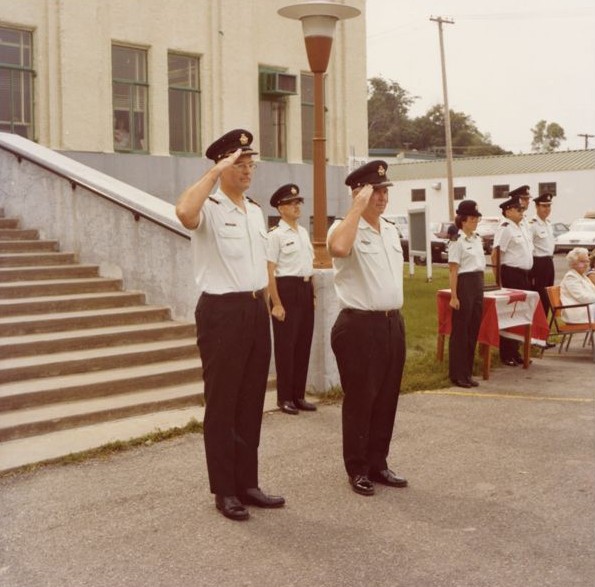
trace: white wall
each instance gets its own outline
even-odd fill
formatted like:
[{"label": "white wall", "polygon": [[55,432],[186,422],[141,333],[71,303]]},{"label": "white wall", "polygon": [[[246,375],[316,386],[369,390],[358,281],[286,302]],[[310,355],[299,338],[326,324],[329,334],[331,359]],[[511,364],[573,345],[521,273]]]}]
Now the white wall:
[{"label": "white wall", "polygon": [[[577,218],[583,217],[586,211],[595,209],[595,170],[582,170],[578,171],[561,171],[526,174],[465,177],[454,178],[454,187],[466,187],[466,198],[477,201],[480,210],[484,216],[501,216],[499,205],[503,200],[492,198],[492,189],[494,185],[509,185],[511,190],[524,184],[529,185],[535,197],[538,193],[538,183],[557,183],[557,196],[553,202],[551,220],[568,223]],[[426,202],[429,212],[430,222],[448,221],[448,193],[446,176],[439,178],[396,181],[394,186],[389,189],[389,202],[386,214],[406,214],[407,209],[423,203],[411,202],[411,189],[426,189]],[[442,185],[440,190],[436,190],[431,187],[438,182]],[[455,210],[459,203],[455,199]],[[533,205],[529,215],[533,216]]]}]

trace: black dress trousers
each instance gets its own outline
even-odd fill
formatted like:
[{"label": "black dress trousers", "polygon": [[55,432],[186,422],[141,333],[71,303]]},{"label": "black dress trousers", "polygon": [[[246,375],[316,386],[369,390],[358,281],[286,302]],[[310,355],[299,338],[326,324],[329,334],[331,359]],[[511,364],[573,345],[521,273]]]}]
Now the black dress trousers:
[{"label": "black dress trousers", "polygon": [[337,361],[344,396],[342,408],[343,454],[347,474],[351,476],[384,470],[388,467],[387,461],[393,430],[406,354],[404,321],[399,311],[386,312],[366,312],[357,310],[345,309],[340,312],[331,332],[331,346]]},{"label": "black dress trousers", "polygon": [[219,295],[202,294],[196,308],[197,341],[202,361],[205,396],[204,438],[211,493],[227,496],[236,495],[246,489],[258,487],[258,448],[271,351],[270,324],[266,303],[262,290],[256,298],[251,292],[232,293]]},{"label": "black dress trousers", "polygon": [[274,352],[277,376],[277,397],[279,402],[292,401],[299,399],[304,399],[314,324],[314,297],[312,280],[304,281],[304,277],[296,277],[289,276],[276,278],[277,289],[283,306],[285,310],[285,321],[280,321],[273,317]]},{"label": "black dress trousers", "polygon": [[540,257],[533,257],[533,266],[530,274],[531,284],[531,289],[539,294],[546,318],[550,307],[549,300],[547,295],[546,288],[554,284],[555,276],[555,271],[553,258],[548,256],[544,256]]},{"label": "black dress trousers", "polygon": [[[517,268],[506,265],[501,265],[501,284],[503,287],[523,290],[531,290],[530,281],[530,271]],[[520,360],[521,356],[519,350],[519,341],[500,336],[500,357],[502,361],[515,360]]]},{"label": "black dress trousers", "polygon": [[472,375],[474,358],[477,339],[483,312],[483,297],[484,273],[480,271],[460,273],[457,280],[457,294],[460,304],[460,308],[452,311],[452,328],[449,343],[449,375],[451,380],[467,381]]}]

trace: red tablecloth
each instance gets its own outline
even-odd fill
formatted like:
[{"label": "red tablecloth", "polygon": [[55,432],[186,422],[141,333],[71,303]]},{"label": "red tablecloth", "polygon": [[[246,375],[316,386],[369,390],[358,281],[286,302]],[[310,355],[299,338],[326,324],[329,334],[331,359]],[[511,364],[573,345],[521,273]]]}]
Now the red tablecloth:
[{"label": "red tablecloth", "polygon": [[[499,335],[518,340],[524,341],[524,328],[527,324],[531,323],[531,343],[544,346],[549,333],[549,328],[545,314],[537,292],[503,288],[484,292],[482,320],[477,342],[499,348]],[[452,310],[449,305],[450,299],[450,289],[437,291],[438,321],[438,334],[449,335],[451,331],[451,324]]]}]

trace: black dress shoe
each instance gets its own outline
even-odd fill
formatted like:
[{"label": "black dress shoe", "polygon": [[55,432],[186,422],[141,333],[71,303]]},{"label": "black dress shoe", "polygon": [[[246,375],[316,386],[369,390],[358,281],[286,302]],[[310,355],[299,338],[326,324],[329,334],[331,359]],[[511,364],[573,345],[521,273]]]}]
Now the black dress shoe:
[{"label": "black dress shoe", "polygon": [[353,491],[361,495],[369,496],[374,495],[375,492],[373,484],[367,476],[363,475],[355,475],[349,477],[349,481],[353,489]]},{"label": "black dress shoe", "polygon": [[285,506],[285,499],[280,496],[265,495],[260,488],[251,488],[246,490],[238,496],[241,503],[245,505],[252,505],[263,508],[279,508]]},{"label": "black dress shoe", "polygon": [[295,415],[299,414],[299,412],[297,408],[293,402],[291,401],[286,401],[282,402],[278,402],[278,405],[282,412],[286,413],[287,414]]},{"label": "black dress shoe", "polygon": [[472,387],[471,383],[465,380],[451,380],[454,385],[459,387],[466,388],[470,388]]},{"label": "black dress shoe", "polygon": [[389,469],[384,470],[370,473],[370,479],[376,482],[393,487],[407,487],[408,483],[406,479],[402,477],[397,476],[394,472]]},{"label": "black dress shoe", "polygon": [[216,495],[215,500],[217,509],[227,518],[237,521],[247,520],[250,515],[248,511],[236,496],[224,496]]},{"label": "black dress shoe", "polygon": [[469,384],[473,387],[475,387],[479,386],[479,382],[473,378],[471,377],[470,376],[467,380]]},{"label": "black dress shoe", "polygon": [[[514,357],[514,361],[518,364],[516,365],[524,365],[524,361],[523,357],[519,356],[515,356],[517,357]],[[528,364],[531,364],[532,362],[531,358],[530,360],[529,358]]]},{"label": "black dress shoe", "polygon": [[513,359],[502,359],[501,362],[502,364],[508,366],[515,367],[517,366],[517,362]]},{"label": "black dress shoe", "polygon": [[307,411],[316,411],[317,409],[316,405],[313,404],[309,402],[304,399],[298,399],[293,402],[295,406],[296,407],[300,410]]},{"label": "black dress shoe", "polygon": [[554,348],[556,347],[556,343],[545,342],[545,349],[549,349]]}]

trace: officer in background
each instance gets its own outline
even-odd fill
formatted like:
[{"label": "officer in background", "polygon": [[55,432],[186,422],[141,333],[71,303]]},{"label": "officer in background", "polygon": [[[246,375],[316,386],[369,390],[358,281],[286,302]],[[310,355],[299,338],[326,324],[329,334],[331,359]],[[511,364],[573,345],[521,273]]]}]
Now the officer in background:
[{"label": "officer in background", "polygon": [[[506,220],[501,224],[498,232],[494,240],[494,249],[491,254],[493,262],[499,254],[500,260],[500,283],[502,287],[525,290],[530,290],[530,273],[533,263],[533,247],[532,240],[527,230],[522,226],[524,209],[517,194],[499,205]],[[519,351],[519,343],[514,340],[500,336],[500,357],[502,364],[510,366],[515,366],[524,363]]]},{"label": "officer in background", "polygon": [[[206,407],[204,421],[204,438],[210,489],[215,496],[216,507],[225,516],[234,520],[244,520],[250,517],[246,505],[270,508],[284,506],[284,498],[264,494],[258,487],[258,449],[271,349],[269,317],[265,296],[268,280],[266,258],[266,228],[260,207],[244,194],[251,184],[255,164],[251,157],[257,153],[251,148],[252,134],[246,130],[236,129],[225,134],[209,146],[205,155],[216,163],[198,181],[183,192],[176,207],[176,214],[184,226],[193,231],[191,243],[194,256],[194,276],[200,293],[196,309],[197,341],[202,361]],[[219,188],[211,197],[210,193],[219,181]]]},{"label": "officer in background", "polygon": [[342,410],[343,450],[344,463],[353,491],[362,495],[374,495],[374,481],[393,487],[406,487],[408,482],[388,468],[387,459],[392,435],[406,354],[404,321],[399,309],[403,306],[403,256],[398,232],[395,226],[381,217],[388,203],[388,186],[393,185],[386,175],[387,164],[376,159],[350,173],[344,182],[352,189],[353,198],[351,207],[344,219],[335,221],[328,231],[327,246],[333,259],[334,283],[341,310],[331,332],[331,346],[337,361],[344,396]]},{"label": "officer in background", "polygon": [[274,348],[277,377],[277,393],[278,405],[285,414],[297,415],[299,410],[315,411],[317,406],[304,400],[314,323],[313,250],[307,230],[298,224],[304,199],[299,195],[299,187],[294,184],[286,184],[277,189],[270,199],[270,204],[277,209],[281,217],[278,225],[269,231],[267,253],[269,280],[269,292],[271,300],[271,312],[273,319]]},{"label": "officer in background", "polygon": [[555,277],[555,270],[553,260],[555,242],[552,225],[549,219],[553,197],[552,193],[545,193],[533,199],[536,207],[536,216],[528,222],[533,244],[533,266],[531,272],[531,289],[539,293],[543,308],[547,317],[550,305],[545,287],[553,286]]},{"label": "officer in background", "polygon": [[528,210],[531,199],[530,191],[530,187],[527,185],[523,185],[513,190],[508,194],[509,198],[512,197],[518,197],[524,212]]}]

